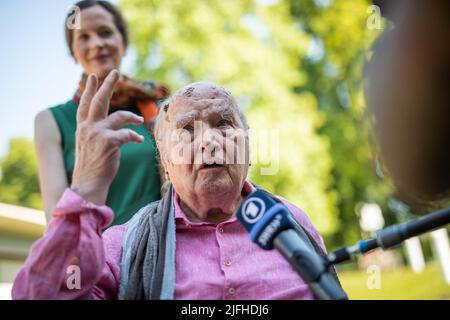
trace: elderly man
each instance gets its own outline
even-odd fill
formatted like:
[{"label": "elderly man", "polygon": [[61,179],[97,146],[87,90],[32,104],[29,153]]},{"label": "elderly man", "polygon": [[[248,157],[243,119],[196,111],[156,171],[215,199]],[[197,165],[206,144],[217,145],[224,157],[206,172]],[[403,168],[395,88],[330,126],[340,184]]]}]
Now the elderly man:
[{"label": "elderly man", "polygon": [[[138,143],[144,139],[125,125],[143,123],[139,116],[123,110],[107,116],[109,101],[119,73],[113,71],[98,90],[95,76],[90,76],[78,110],[76,159],[71,188],[64,192],[44,236],[34,245],[26,262],[15,280],[12,293],[14,299],[309,299],[314,296],[305,283],[277,251],[264,251],[248,240],[248,235],[234,215],[244,197],[256,189],[246,180],[249,164],[247,137],[240,139],[247,128],[246,119],[233,97],[221,88],[209,83],[196,83],[181,89],[162,107],[155,125],[155,133],[166,178],[171,183],[162,199],[141,209],[127,224],[110,228],[102,234],[101,230],[111,222],[114,213],[104,205],[109,186],[117,170],[120,159],[120,145],[131,142]],[[311,236],[317,247],[324,249],[322,238],[302,211],[285,200],[281,199]],[[243,161],[238,161],[238,154],[244,154]]]}]

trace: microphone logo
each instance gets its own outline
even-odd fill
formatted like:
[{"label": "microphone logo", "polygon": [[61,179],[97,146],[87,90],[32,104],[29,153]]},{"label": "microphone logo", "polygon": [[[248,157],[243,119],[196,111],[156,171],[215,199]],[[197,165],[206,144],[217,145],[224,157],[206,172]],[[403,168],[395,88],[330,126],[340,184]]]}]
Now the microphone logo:
[{"label": "microphone logo", "polygon": [[263,215],[266,210],[266,206],[263,200],[259,199],[261,198],[252,197],[252,198],[246,200],[244,205],[242,209],[242,215],[244,219],[247,223],[252,224],[259,220]]},{"label": "microphone logo", "polygon": [[278,232],[280,230],[282,219],[283,221],[283,217],[281,214],[277,214],[267,227],[265,227],[261,234],[258,238],[258,243],[264,248],[268,246],[269,241],[272,241],[274,237]]}]

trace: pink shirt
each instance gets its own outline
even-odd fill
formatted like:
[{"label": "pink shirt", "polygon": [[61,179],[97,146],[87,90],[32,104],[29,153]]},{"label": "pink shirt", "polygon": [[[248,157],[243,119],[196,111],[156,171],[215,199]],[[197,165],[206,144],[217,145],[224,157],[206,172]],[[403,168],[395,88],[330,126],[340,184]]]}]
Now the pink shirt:
[{"label": "pink shirt", "polygon": [[[12,295],[13,299],[117,299],[120,275],[120,262],[122,250],[122,242],[126,229],[125,225],[113,226],[101,235],[101,229],[112,221],[113,214],[110,208],[105,206],[99,207],[88,203],[70,189],[66,189],[53,213],[53,217],[43,237],[34,244],[24,265],[17,275],[13,286]],[[176,227],[176,268],[175,299],[313,299],[312,293],[304,282],[277,251],[264,251],[250,241],[247,232],[235,217],[217,225],[202,222],[192,223],[188,220],[178,204],[178,197],[175,192],[174,196]],[[323,241],[305,213],[284,199],[280,198],[283,202],[320,245],[324,248]],[[75,256],[80,271],[81,287],[74,287],[74,269],[67,269]],[[254,190],[250,183],[246,182],[242,193],[246,194]]]}]

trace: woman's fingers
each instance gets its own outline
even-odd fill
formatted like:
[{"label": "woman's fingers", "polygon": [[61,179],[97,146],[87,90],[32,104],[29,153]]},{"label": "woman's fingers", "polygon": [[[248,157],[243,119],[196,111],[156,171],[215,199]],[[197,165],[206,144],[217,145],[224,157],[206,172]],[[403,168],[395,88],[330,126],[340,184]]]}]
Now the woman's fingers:
[{"label": "woman's fingers", "polygon": [[79,105],[77,112],[77,122],[79,123],[87,118],[92,100],[97,90],[98,83],[97,78],[94,74],[90,74],[88,77],[86,84],[86,87],[81,97]]},{"label": "woman's fingers", "polygon": [[115,85],[119,79],[119,74],[117,70],[112,70],[105,79],[98,91],[93,98],[91,102],[91,106],[89,112],[89,118],[94,119],[103,119],[107,116],[109,108],[109,103],[113,93]]},{"label": "woman's fingers", "polygon": [[138,125],[142,124],[144,120],[143,117],[137,115],[131,112],[127,111],[117,111],[112,114],[105,120],[107,127],[111,129],[116,130],[123,128],[125,125],[130,124]]}]

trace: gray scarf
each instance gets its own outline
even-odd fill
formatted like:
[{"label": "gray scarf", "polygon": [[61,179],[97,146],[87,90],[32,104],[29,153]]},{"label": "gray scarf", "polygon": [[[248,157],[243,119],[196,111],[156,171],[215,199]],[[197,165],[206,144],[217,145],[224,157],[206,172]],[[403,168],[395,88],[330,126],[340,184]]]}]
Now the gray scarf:
[{"label": "gray scarf", "polygon": [[121,264],[121,277],[119,291],[119,298],[127,300],[144,300],[173,299],[175,280],[175,225],[172,200],[173,198],[173,189],[171,184],[161,200],[152,203],[141,209],[127,224],[127,229],[124,237]]},{"label": "gray scarf", "polygon": [[[122,246],[121,273],[119,292],[119,299],[134,300],[141,300],[174,299],[175,283],[175,251],[176,243],[175,220],[173,201],[173,188],[171,184],[161,200],[152,203],[141,209],[127,224],[127,228]],[[326,254],[304,227],[298,224],[296,229],[305,242],[317,253],[321,255]],[[330,267],[330,274],[339,282],[334,267]]]}]

